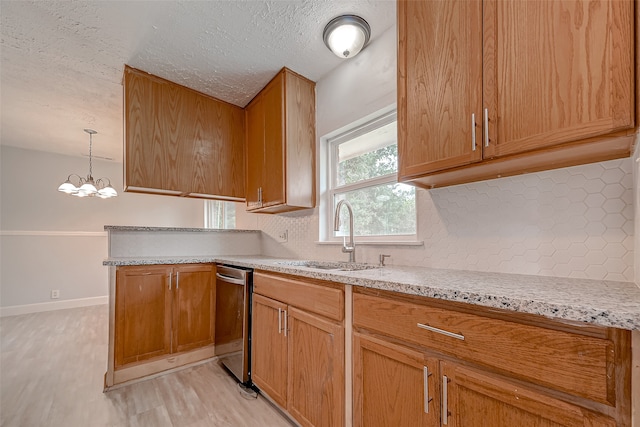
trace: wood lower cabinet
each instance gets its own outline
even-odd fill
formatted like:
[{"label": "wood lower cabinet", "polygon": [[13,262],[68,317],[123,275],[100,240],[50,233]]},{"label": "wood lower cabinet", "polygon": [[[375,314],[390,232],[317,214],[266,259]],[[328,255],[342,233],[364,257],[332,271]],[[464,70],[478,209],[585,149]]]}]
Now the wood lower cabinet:
[{"label": "wood lower cabinet", "polygon": [[[354,348],[353,352],[354,426],[384,425],[478,427],[619,426],[631,426],[630,363],[631,349],[629,332],[616,329],[554,321],[531,315],[521,315],[422,298],[405,296],[386,292],[355,289],[353,298]],[[493,342],[492,350],[484,346]]]},{"label": "wood lower cabinet", "polygon": [[283,315],[286,311],[287,305],[275,300],[254,294],[252,312],[252,380],[258,387],[269,395],[276,403],[285,408],[287,403],[288,371],[288,356],[287,338],[283,332]]},{"label": "wood lower cabinet", "polygon": [[171,267],[163,266],[150,266],[142,268],[119,268],[117,274],[115,328],[115,366],[118,367],[171,353],[171,304],[172,300],[169,282]]},{"label": "wood lower cabinet", "polygon": [[[320,297],[320,301],[339,301],[336,306],[343,307],[344,297],[342,289],[338,287],[325,288],[317,281],[311,282],[256,272],[254,278],[252,348],[252,377],[255,384],[275,402],[284,409],[303,426],[344,426],[344,336],[343,313],[332,318],[320,315],[309,309],[325,313],[339,311],[334,307],[324,307],[308,295],[327,293],[326,298]],[[296,307],[293,302],[299,302],[305,307]],[[285,301],[274,300],[275,296]]]},{"label": "wood lower cabinet", "polygon": [[466,0],[434,1],[398,0],[398,181],[429,188],[629,156],[635,138],[634,89],[634,2],[614,0],[575,1]]},{"label": "wood lower cabinet", "polygon": [[441,416],[444,424],[453,427],[511,427],[516,426],[539,427],[556,426],[579,427],[614,427],[617,423],[612,419],[542,393],[534,391],[491,375],[450,362],[441,362],[440,367],[441,377],[436,379],[442,381],[441,406]]},{"label": "wood lower cabinet", "polygon": [[180,265],[127,266],[117,268],[115,280],[112,335],[109,342],[113,350],[107,374],[106,387],[122,382],[213,356],[214,350],[215,313],[214,266],[209,264],[186,264]]},{"label": "wood lower cabinet", "polygon": [[381,426],[396,426],[414,427],[437,426],[440,420],[437,395],[439,394],[437,361],[430,360],[421,352],[356,333],[354,337],[353,359],[354,363],[354,395],[353,399],[354,413],[354,427]]},{"label": "wood lower cabinet", "polygon": [[193,266],[174,266],[175,284],[175,289],[173,301],[173,325],[172,329],[173,337],[173,352],[181,352],[209,345],[214,342],[215,296],[213,281],[212,277],[213,269],[212,265],[197,265]]},{"label": "wood lower cabinet", "polygon": [[124,115],[125,133],[124,160],[124,183],[125,191],[227,200],[244,201],[244,110],[238,107],[125,65],[123,82],[124,88]]},{"label": "wood lower cabinet", "polygon": [[315,83],[287,69],[283,68],[245,108],[246,131],[246,199],[248,211],[263,213],[276,213],[315,207]]},{"label": "wood lower cabinet", "polygon": [[344,326],[340,323],[326,320],[321,317],[289,306],[287,313],[288,339],[288,410],[303,426],[341,426],[344,422]]}]

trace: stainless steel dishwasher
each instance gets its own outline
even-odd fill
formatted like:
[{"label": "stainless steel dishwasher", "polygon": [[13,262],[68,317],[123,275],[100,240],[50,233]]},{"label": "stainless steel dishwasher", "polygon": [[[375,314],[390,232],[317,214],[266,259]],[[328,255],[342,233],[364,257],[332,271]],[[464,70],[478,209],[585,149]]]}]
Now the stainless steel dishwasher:
[{"label": "stainless steel dishwasher", "polygon": [[252,270],[233,266],[218,264],[216,268],[216,298],[215,339],[216,353],[223,364],[241,383],[247,386],[251,386],[251,376],[250,372],[251,362],[250,354],[251,342],[251,306],[252,284]]}]

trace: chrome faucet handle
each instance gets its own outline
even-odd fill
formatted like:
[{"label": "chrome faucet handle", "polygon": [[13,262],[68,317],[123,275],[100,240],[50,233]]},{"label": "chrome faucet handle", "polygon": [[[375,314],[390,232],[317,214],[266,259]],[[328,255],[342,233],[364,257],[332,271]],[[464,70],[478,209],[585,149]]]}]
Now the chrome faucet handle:
[{"label": "chrome faucet handle", "polygon": [[391,257],[391,255],[381,254],[379,256],[379,265],[380,267],[384,267],[385,265],[385,258],[387,258]]}]

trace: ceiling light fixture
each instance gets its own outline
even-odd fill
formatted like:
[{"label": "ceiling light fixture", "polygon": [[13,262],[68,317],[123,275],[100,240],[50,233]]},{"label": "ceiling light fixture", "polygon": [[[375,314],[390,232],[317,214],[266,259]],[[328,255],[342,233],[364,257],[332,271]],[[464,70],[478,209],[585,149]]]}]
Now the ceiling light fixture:
[{"label": "ceiling light fixture", "polygon": [[337,56],[341,58],[349,58],[357,55],[366,45],[370,38],[371,32],[369,24],[361,17],[354,15],[342,15],[331,20],[325,27],[323,33],[323,40],[327,47]]},{"label": "ceiling light fixture", "polygon": [[[94,181],[92,174],[92,136],[97,133],[95,130],[89,129],[84,129],[84,131],[90,135],[89,152],[89,173],[86,179],[76,174],[72,174],[68,176],[67,180],[58,187],[58,191],[79,197],[93,197],[108,198],[115,197],[118,195],[116,190],[112,187],[109,178],[100,178]],[[73,177],[73,181],[77,181],[77,185],[72,182]]]}]

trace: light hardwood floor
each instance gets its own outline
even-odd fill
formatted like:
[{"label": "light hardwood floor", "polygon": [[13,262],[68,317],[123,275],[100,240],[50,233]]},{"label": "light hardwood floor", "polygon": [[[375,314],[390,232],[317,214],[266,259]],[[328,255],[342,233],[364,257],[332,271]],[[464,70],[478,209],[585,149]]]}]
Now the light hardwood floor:
[{"label": "light hardwood floor", "polygon": [[106,370],[108,331],[108,308],[104,305],[0,318],[0,427],[59,426],[63,427],[104,426],[194,427],[199,426],[292,426],[289,422],[262,397],[249,400],[241,394],[234,379],[215,361],[210,362],[103,393],[103,376]]}]

